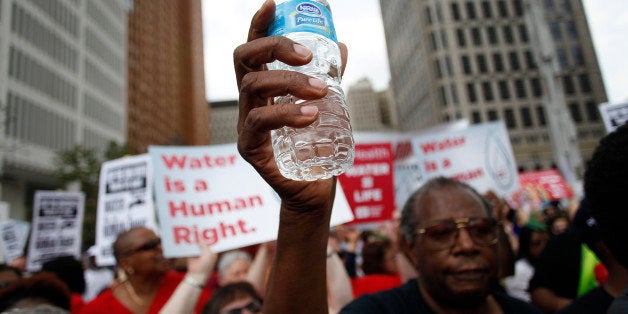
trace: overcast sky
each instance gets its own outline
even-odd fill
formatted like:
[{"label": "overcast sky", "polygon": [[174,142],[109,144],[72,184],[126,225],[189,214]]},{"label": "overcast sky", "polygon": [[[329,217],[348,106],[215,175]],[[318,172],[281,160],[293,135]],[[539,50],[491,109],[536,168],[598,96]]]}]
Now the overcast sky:
[{"label": "overcast sky", "polygon": [[[264,0],[203,0],[203,5],[206,87],[207,98],[211,101],[232,100],[237,98],[237,90],[233,68],[232,53],[237,46],[245,42],[251,17]],[[332,8],[338,39],[349,47],[349,58],[342,85],[345,90],[360,79],[366,77],[372,82],[376,90],[386,89],[390,76],[385,41],[378,0],[328,0]],[[613,102],[628,101],[628,34],[628,0],[583,0],[590,28],[604,80],[609,101]]]}]

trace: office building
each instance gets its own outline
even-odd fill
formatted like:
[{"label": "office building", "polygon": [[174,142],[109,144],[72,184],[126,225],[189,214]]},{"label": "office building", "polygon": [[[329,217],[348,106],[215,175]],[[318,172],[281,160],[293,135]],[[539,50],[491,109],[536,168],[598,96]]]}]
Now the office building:
[{"label": "office building", "polygon": [[[404,131],[421,129],[440,123],[461,119],[476,123],[502,119],[507,126],[517,161],[521,169],[545,168],[555,166],[547,125],[547,115],[542,104],[543,97],[548,94],[535,61],[528,28],[524,20],[524,0],[422,0],[392,1],[380,0],[391,74],[391,87],[396,103],[399,128]],[[556,56],[561,68],[560,79],[565,95],[567,109],[576,125],[580,150],[584,161],[588,160],[600,137],[606,134],[596,107],[607,100],[599,67],[581,0],[543,0],[544,9],[556,50]]]}]

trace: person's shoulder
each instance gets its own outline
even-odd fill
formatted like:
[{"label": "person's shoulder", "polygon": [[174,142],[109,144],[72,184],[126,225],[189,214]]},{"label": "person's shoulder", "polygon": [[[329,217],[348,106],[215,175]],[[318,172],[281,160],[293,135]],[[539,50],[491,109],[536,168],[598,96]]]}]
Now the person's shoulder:
[{"label": "person's shoulder", "polygon": [[418,286],[416,280],[411,280],[406,283],[398,287],[372,294],[365,294],[356,299],[343,308],[340,313],[344,314],[357,313],[387,314],[416,313],[418,308]]},{"label": "person's shoulder", "polygon": [[109,287],[92,300],[83,306],[80,312],[81,314],[96,313],[96,314],[101,313],[126,313],[115,311],[121,309],[119,308],[125,309],[118,300],[114,297],[111,289]]},{"label": "person's shoulder", "polygon": [[502,309],[503,313],[519,313],[526,314],[524,313],[536,314],[540,314],[542,313],[539,309],[532,305],[528,303],[518,299],[510,296],[503,291],[497,290],[492,293],[493,296],[498,303]]}]

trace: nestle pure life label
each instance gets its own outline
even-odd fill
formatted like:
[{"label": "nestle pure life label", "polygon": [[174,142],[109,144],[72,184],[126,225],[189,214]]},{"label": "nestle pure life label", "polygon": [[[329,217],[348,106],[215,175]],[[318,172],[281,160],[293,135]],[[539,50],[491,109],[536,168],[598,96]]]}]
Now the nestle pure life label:
[{"label": "nestle pure life label", "polygon": [[336,35],[331,15],[331,11],[321,4],[313,1],[291,0],[276,5],[275,19],[270,28],[269,35],[274,36],[287,34],[297,32],[308,32],[318,34],[337,42]]}]

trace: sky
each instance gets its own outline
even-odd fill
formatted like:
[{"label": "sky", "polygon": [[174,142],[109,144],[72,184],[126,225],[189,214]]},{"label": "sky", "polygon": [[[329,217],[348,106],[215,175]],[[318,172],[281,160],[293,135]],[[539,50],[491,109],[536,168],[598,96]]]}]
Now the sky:
[{"label": "sky", "polygon": [[[203,0],[203,17],[206,94],[209,101],[236,100],[238,95],[233,67],[232,53],[235,48],[245,42],[251,18],[265,0]],[[338,40],[345,43],[350,51],[342,86],[345,90],[362,78],[369,78],[375,90],[382,90],[387,88],[390,76],[385,39],[378,0],[328,0],[331,6]],[[628,101],[628,27],[628,0],[582,0],[584,5],[598,60],[602,73],[609,102],[619,102]]]}]

